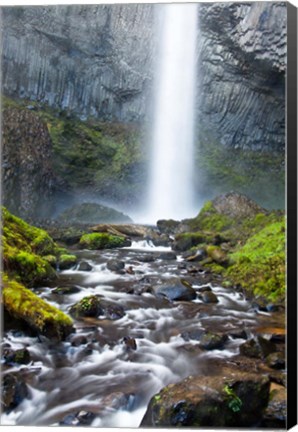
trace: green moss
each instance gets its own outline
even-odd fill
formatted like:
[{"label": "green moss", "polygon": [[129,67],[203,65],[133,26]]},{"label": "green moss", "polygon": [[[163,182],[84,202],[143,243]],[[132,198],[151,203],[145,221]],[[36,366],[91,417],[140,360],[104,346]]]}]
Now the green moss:
[{"label": "green moss", "polygon": [[73,267],[77,262],[77,258],[75,255],[67,254],[62,254],[59,258],[58,262],[61,270],[67,269]]},{"label": "green moss", "polygon": [[226,275],[233,281],[241,284],[246,290],[254,295],[263,296],[272,301],[283,301],[285,298],[285,221],[270,224],[248,239],[244,246],[237,249],[231,256],[234,263],[227,271]]},{"label": "green moss", "polygon": [[85,297],[77,303],[70,307],[70,314],[77,319],[81,317],[97,317],[102,311],[100,305],[100,298],[94,295],[92,296]]},{"label": "green moss", "polygon": [[56,245],[45,231],[30,225],[21,219],[11,214],[6,208],[2,208],[2,220],[3,224],[2,235],[3,260],[4,270],[14,278],[26,285],[33,285],[41,283],[42,281],[54,278],[56,274],[48,261],[41,256],[46,253],[54,253]]},{"label": "green moss", "polygon": [[80,247],[93,250],[99,249],[112,248],[121,247],[126,244],[126,239],[123,237],[113,235],[106,233],[93,233],[89,234],[86,234],[81,237],[80,242]]},{"label": "green moss", "polygon": [[3,278],[3,291],[2,289],[3,302],[5,309],[14,317],[26,321],[28,325],[43,335],[50,337],[55,337],[60,340],[65,338],[73,329],[73,323],[70,317],[65,314],[55,307],[49,304],[21,284],[16,281],[12,280],[5,274]]},{"label": "green moss", "polygon": [[235,221],[227,216],[218,213],[214,207],[211,201],[207,201],[200,211],[197,217],[187,221],[189,226],[192,231],[206,231],[221,232],[234,225]]}]

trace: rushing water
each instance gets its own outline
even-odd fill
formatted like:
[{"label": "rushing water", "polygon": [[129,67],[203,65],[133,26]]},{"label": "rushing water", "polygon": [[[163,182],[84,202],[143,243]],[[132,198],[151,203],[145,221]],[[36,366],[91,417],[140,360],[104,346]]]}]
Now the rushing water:
[{"label": "rushing water", "polygon": [[149,208],[146,216],[148,220],[155,222],[160,218],[171,218],[180,219],[193,216],[194,210],[193,183],[193,170],[194,116],[196,65],[197,9],[196,4],[168,4],[159,6],[161,15],[159,44],[160,43],[156,73],[155,99],[150,182],[149,193]]},{"label": "rushing water", "polygon": [[[134,242],[132,247],[105,251],[77,251],[78,258],[92,265],[92,271],[79,271],[77,267],[59,273],[58,286],[76,287],[76,293],[60,295],[54,294],[54,287],[40,287],[38,294],[67,313],[70,306],[87,295],[98,294],[124,308],[125,314],[120,319],[86,318],[75,322],[76,333],[60,344],[55,344],[45,338],[39,339],[11,329],[4,335],[3,342],[14,348],[27,347],[33,361],[28,365],[15,365],[3,372],[20,371],[30,376],[30,396],[11,412],[2,415],[2,424],[29,425],[57,425],[74,421],[78,412],[94,413],[89,426],[112,427],[135,427],[139,426],[150,398],[167,384],[177,382],[189,375],[198,373],[208,366],[210,358],[228,359],[239,352],[239,344],[245,340],[230,337],[223,350],[205,351],[199,348],[199,342],[194,340],[186,341],[182,336],[183,332],[199,329],[204,329],[227,333],[245,328],[247,332],[256,325],[257,315],[241,294],[212,283],[212,289],[220,301],[215,304],[205,304],[200,300],[171,302],[163,298],[156,298],[145,287],[174,276],[188,277],[187,269],[183,265],[182,256],[170,261],[158,259],[161,252],[168,248],[157,248],[146,242]],[[133,272],[116,273],[108,270],[106,263],[111,257],[125,262],[125,270],[133,268]],[[198,291],[208,275],[201,273],[200,277],[192,276],[193,287]],[[124,341],[126,337],[135,339],[136,349],[129,349]],[[74,342],[76,337],[85,337],[79,345]]]}]

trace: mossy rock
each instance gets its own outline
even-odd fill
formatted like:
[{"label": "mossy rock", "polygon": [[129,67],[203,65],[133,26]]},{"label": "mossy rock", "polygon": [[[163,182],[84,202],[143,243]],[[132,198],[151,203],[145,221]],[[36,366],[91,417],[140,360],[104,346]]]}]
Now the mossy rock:
[{"label": "mossy rock", "polygon": [[70,308],[69,312],[74,318],[78,319],[82,317],[96,317],[104,313],[101,307],[101,302],[99,297],[95,295],[94,295],[92,296],[85,297],[75,304]]},{"label": "mossy rock", "polygon": [[204,244],[210,241],[211,241],[213,236],[199,231],[200,232],[189,232],[178,234],[175,236],[175,240],[172,245],[172,249],[176,251],[181,252],[186,251],[196,246]]},{"label": "mossy rock", "polygon": [[3,276],[3,289],[2,294],[4,307],[9,314],[15,318],[25,321],[29,326],[40,334],[50,338],[55,338],[59,340],[65,339],[73,330],[73,323],[70,317],[55,307],[46,302],[21,284],[11,279],[6,275]]},{"label": "mossy rock", "polygon": [[61,254],[59,258],[58,263],[60,270],[70,269],[76,265],[78,260],[76,256],[77,255],[67,254]]},{"label": "mossy rock", "polygon": [[3,262],[4,270],[14,278],[27,285],[36,285],[55,278],[56,274],[54,270],[45,256],[55,256],[57,247],[55,243],[45,231],[30,225],[21,219],[11,214],[7,209],[3,207],[2,212],[3,229],[2,230]]},{"label": "mossy rock", "polygon": [[244,372],[231,368],[225,367],[209,376],[205,375],[191,376],[176,384],[170,384],[164,388],[150,400],[146,413],[141,423],[141,427],[162,427],[166,428],[177,427],[190,427],[194,428],[205,427],[227,428],[232,427],[253,427],[259,423],[268,404],[269,398],[270,382],[268,376]]},{"label": "mossy rock", "polygon": [[81,247],[92,250],[105,249],[128,246],[132,243],[124,237],[117,236],[106,233],[93,233],[89,234],[86,234],[82,236],[79,243]]}]

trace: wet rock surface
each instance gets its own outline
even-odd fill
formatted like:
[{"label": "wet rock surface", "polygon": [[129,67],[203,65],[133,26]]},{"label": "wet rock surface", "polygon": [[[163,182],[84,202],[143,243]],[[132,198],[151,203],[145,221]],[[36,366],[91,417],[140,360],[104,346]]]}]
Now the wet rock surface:
[{"label": "wet rock surface", "polygon": [[268,404],[270,384],[268,377],[245,373],[238,374],[233,369],[223,368],[222,375],[189,377],[179,383],[169,385],[151,399],[146,413],[141,423],[142,427],[170,427],[177,426],[210,427],[257,426],[261,420],[263,412]]}]

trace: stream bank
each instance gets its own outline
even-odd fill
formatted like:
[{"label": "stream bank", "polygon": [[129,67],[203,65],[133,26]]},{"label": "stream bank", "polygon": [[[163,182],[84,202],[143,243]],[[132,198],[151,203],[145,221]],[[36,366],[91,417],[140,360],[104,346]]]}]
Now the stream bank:
[{"label": "stream bank", "polygon": [[[2,343],[3,405],[2,423],[20,425],[72,425],[109,427],[168,426],[220,426],[240,424],[249,427],[284,427],[286,418],[285,313],[283,303],[257,298],[227,278],[223,272],[214,271],[214,265],[225,268],[226,264],[218,250],[224,251],[223,242],[208,255],[208,245],[202,246],[202,238],[196,246],[191,245],[203,234],[198,231],[191,236],[184,234],[184,251],[176,247],[183,233],[171,235],[170,230],[181,231],[181,222],[159,222],[156,228],[131,225],[97,225],[88,230],[100,236],[100,230],[105,230],[107,235],[122,235],[126,242],[122,247],[108,245],[92,250],[80,247],[78,239],[59,251],[59,260],[54,263],[57,277],[29,286],[31,292],[73,320],[73,331],[60,340],[42,335],[35,329],[9,318],[5,319]],[[246,396],[251,390],[260,403],[251,414],[248,408]],[[208,415],[201,411],[201,406],[221,411],[224,416]],[[195,224],[206,222],[202,211],[196,220],[182,222],[195,228]],[[74,258],[61,268],[61,251]],[[218,223],[208,204],[208,220]],[[264,383],[257,389],[254,382]],[[196,390],[190,392],[190,382]]]}]

